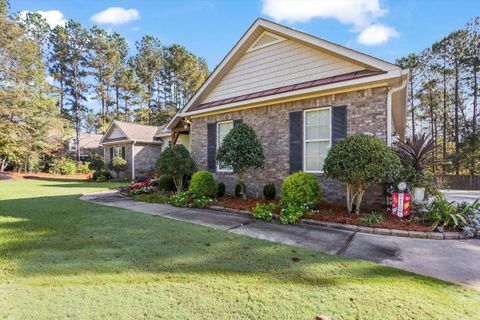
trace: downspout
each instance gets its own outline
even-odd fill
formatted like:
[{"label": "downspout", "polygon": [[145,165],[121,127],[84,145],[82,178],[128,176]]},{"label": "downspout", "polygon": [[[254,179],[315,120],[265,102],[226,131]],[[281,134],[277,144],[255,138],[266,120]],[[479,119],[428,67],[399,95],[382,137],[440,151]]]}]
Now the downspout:
[{"label": "downspout", "polygon": [[132,168],[131,173],[132,175],[131,178],[133,182],[135,178],[135,159],[134,155],[135,141],[132,141],[132,145],[131,160]]},{"label": "downspout", "polygon": [[407,84],[407,80],[403,80],[401,85],[397,87],[390,88],[387,95],[387,145],[390,146],[392,145],[392,95],[397,92],[404,89],[405,88]]}]

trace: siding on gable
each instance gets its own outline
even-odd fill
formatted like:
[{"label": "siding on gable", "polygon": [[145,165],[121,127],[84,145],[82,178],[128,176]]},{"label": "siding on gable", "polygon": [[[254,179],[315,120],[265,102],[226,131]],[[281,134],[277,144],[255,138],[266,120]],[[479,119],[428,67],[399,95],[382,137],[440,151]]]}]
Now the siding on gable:
[{"label": "siding on gable", "polygon": [[125,137],[125,136],[121,130],[117,127],[113,127],[111,132],[109,136],[108,135],[108,139],[113,139]]},{"label": "siding on gable", "polygon": [[292,40],[288,40],[253,51],[245,53],[233,67],[220,81],[206,97],[201,103],[205,103],[227,98],[289,85],[333,76],[357,71],[364,70],[365,68]]}]

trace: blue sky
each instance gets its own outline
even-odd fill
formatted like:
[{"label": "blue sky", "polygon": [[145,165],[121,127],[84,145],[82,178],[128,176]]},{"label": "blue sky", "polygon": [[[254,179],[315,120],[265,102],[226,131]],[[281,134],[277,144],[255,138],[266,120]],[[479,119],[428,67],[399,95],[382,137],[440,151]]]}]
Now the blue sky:
[{"label": "blue sky", "polygon": [[472,0],[421,0],[390,1],[382,0],[346,0],[328,1],[302,0],[296,2],[292,0],[235,0],[227,1],[199,0],[170,1],[150,0],[135,1],[51,0],[11,0],[12,11],[43,11],[51,24],[63,23],[65,19],[74,19],[86,27],[91,27],[95,21],[103,28],[121,33],[127,40],[132,50],[136,41],[146,34],[156,36],[165,44],[178,43],[183,45],[192,52],[206,59],[211,70],[216,66],[257,17],[269,19],[392,62],[397,58],[412,52],[417,52],[456,29],[461,27],[476,14],[480,14],[480,1]]}]

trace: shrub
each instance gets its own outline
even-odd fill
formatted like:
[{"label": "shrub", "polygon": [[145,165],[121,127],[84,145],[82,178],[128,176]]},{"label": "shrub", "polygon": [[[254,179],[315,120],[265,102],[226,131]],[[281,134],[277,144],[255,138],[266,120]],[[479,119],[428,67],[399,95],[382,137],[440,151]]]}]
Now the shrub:
[{"label": "shrub", "polygon": [[226,188],[224,183],[218,183],[217,196],[218,197],[223,197],[225,194],[225,190]]},{"label": "shrub", "polygon": [[258,204],[252,209],[252,213],[255,218],[264,220],[270,222],[273,220],[273,211],[276,207],[276,205],[272,203],[268,203],[270,204]]},{"label": "shrub", "polygon": [[191,157],[189,152],[182,144],[177,144],[166,148],[160,155],[157,161],[155,166],[158,171],[162,174],[167,174],[172,176],[176,187],[177,191],[180,191],[184,189],[185,177],[190,175],[194,173],[196,169],[196,165],[194,161]]},{"label": "shrub", "polygon": [[104,162],[104,158],[100,155],[96,154],[92,154],[91,156],[91,160],[88,165],[88,168],[92,171],[104,170],[105,166]]},{"label": "shrub", "polygon": [[86,174],[90,173],[89,164],[88,162],[77,162],[76,167],[76,172],[79,173]]},{"label": "shrub", "polygon": [[71,159],[70,158],[62,157],[62,158],[54,160],[51,166],[50,171],[55,174],[67,175],[74,174],[76,170],[76,166],[75,162]]},{"label": "shrub", "polygon": [[425,220],[433,222],[432,229],[438,228],[437,226],[457,228],[459,227],[461,223],[465,224],[467,222],[465,218],[465,213],[470,209],[466,207],[462,208],[459,207],[458,203],[454,201],[449,201],[445,198],[443,194],[438,194],[435,198],[427,207],[428,212],[425,217]]},{"label": "shrub", "polygon": [[[235,192],[234,190],[235,196],[239,197],[241,194],[242,190],[242,186],[239,184],[238,183],[235,187]],[[246,191],[245,186],[243,189],[245,193]]]},{"label": "shrub", "polygon": [[37,173],[42,171],[43,169],[43,163],[38,154],[37,153],[33,153],[28,160],[28,166],[29,172]]},{"label": "shrub", "polygon": [[273,183],[269,183],[264,186],[263,191],[264,198],[267,200],[271,200],[275,199],[276,193],[276,189],[274,184]]},{"label": "shrub", "polygon": [[173,205],[177,207],[184,207],[203,208],[207,207],[211,200],[211,199],[205,196],[199,196],[187,191],[181,191],[176,193],[170,197],[169,204]]},{"label": "shrub", "polygon": [[111,174],[107,171],[103,169],[99,169],[99,170],[94,171],[92,175],[92,180],[100,182],[109,180],[112,178]]},{"label": "shrub", "polygon": [[221,145],[218,150],[217,155],[217,160],[226,166],[231,167],[237,176],[241,187],[240,193],[245,200],[246,197],[246,193],[244,189],[244,175],[247,170],[263,167],[265,160],[262,147],[256,136],[254,129],[243,123],[234,127],[224,138]]},{"label": "shrub", "polygon": [[141,201],[151,203],[156,203],[165,204],[169,203],[170,199],[170,196],[166,194],[160,193],[155,193],[151,194],[143,194],[133,195],[133,198],[138,201]]},{"label": "shrub", "polygon": [[317,178],[314,175],[300,171],[290,175],[283,181],[281,189],[281,198],[282,208],[292,204],[299,206],[306,205],[311,208],[320,201],[321,193],[321,188]]},{"label": "shrub", "polygon": [[190,182],[189,187],[189,191],[194,194],[198,196],[204,196],[210,198],[214,198],[218,192],[218,188],[217,183],[214,177],[210,172],[206,171],[199,171],[194,173]]},{"label": "shrub", "polygon": [[109,169],[115,172],[117,176],[117,178],[120,178],[120,172],[125,171],[127,168],[127,161],[124,159],[120,157],[114,157],[111,161],[109,165]]},{"label": "shrub", "polygon": [[176,190],[175,184],[172,176],[170,175],[161,175],[156,181],[157,190],[165,192],[174,191]]},{"label": "shrub", "polygon": [[283,224],[293,224],[298,223],[303,216],[306,212],[310,211],[310,208],[307,204],[289,203],[284,207],[283,207],[280,213],[280,222]]},{"label": "shrub", "polygon": [[462,231],[465,236],[471,238],[476,237],[480,237],[480,201],[476,200],[473,204],[470,205],[462,204],[463,210],[461,210],[465,212],[465,220],[462,224]]},{"label": "shrub", "polygon": [[371,225],[378,224],[383,222],[383,217],[381,214],[374,212],[372,212],[372,213],[364,217],[358,219],[359,222],[364,224]]},{"label": "shrub", "polygon": [[326,176],[332,178],[336,179],[346,184],[347,194],[347,205],[349,212],[354,212],[359,213],[362,199],[366,189],[373,184],[381,184],[394,181],[400,172],[402,167],[398,156],[393,149],[389,147],[381,140],[372,136],[362,134],[347,137],[336,144],[330,149],[326,158],[323,169]]}]

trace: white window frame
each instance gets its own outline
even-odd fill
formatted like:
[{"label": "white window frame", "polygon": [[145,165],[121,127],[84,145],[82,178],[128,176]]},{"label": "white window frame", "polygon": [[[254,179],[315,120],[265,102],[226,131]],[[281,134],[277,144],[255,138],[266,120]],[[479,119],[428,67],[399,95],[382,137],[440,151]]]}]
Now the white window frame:
[{"label": "white window frame", "polygon": [[[113,158],[118,157],[123,158],[122,155],[122,146],[113,146],[113,149],[112,154]],[[119,153],[120,154],[116,155],[116,151],[118,151],[119,149]]]},{"label": "white window frame", "polygon": [[[307,142],[324,142],[328,141],[329,143],[328,147],[330,150],[332,143],[332,107],[322,107],[318,108],[312,109],[307,109],[303,111],[303,168],[304,172],[311,173],[323,174],[324,170],[307,170],[306,165],[306,148]],[[307,141],[306,136],[306,118],[307,120],[306,114],[309,112],[319,111],[317,110],[329,110],[330,120],[330,131],[329,129],[330,134],[329,139],[311,139]]]},{"label": "white window frame", "polygon": [[[223,121],[217,122],[216,127],[216,155],[218,152],[218,150],[221,144],[221,141],[219,141],[219,128],[220,124],[228,123],[232,123],[232,130],[233,128],[233,120],[226,120],[228,121]],[[231,169],[220,169],[219,164],[219,163],[216,159],[216,172],[223,173],[233,173],[233,168]]]},{"label": "white window frame", "polygon": [[72,152],[76,152],[77,150],[77,144],[76,139],[71,139],[69,143],[69,151]]}]

